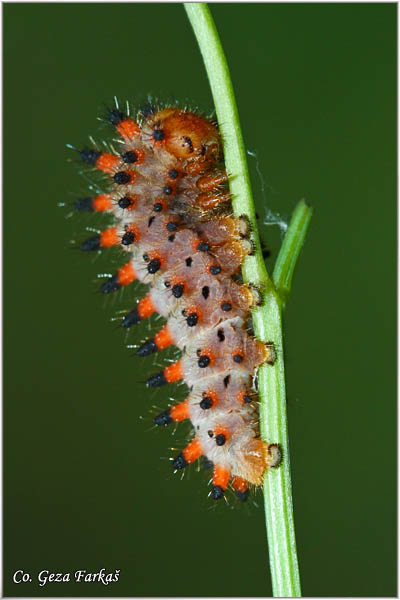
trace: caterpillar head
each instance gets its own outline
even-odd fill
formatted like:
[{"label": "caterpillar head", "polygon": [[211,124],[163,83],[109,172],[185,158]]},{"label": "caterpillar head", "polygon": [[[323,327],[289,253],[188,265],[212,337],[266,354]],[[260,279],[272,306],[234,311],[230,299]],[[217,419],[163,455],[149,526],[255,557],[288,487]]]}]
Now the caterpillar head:
[{"label": "caterpillar head", "polygon": [[145,125],[146,129],[150,130],[154,143],[162,147],[180,161],[182,169],[187,173],[193,175],[199,174],[217,164],[221,158],[221,139],[216,125],[209,121],[193,113],[174,108],[167,108],[150,115]]}]

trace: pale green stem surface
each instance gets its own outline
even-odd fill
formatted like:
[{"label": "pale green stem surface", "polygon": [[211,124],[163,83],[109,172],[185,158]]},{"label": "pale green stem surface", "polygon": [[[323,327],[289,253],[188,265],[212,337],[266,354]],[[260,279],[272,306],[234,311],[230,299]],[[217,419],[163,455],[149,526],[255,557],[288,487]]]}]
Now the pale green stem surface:
[{"label": "pale green stem surface", "polygon": [[273,593],[275,597],[301,597],[300,580],[297,559],[292,500],[287,426],[281,314],[283,300],[289,293],[293,272],[311,217],[311,210],[302,200],[295,211],[278,257],[272,282],[267,272],[262,255],[249,177],[245,150],[233,88],[226,60],[215,25],[207,4],[203,3],[186,3],[185,8],[199,45],[210,83],[223,142],[226,168],[229,175],[229,185],[233,200],[233,208],[236,216],[246,215],[252,226],[252,239],[255,245],[255,253],[245,259],[242,269],[244,281],[258,287],[263,294],[263,304],[252,311],[253,325],[257,338],[265,342],[273,342],[277,357],[273,366],[265,364],[258,369],[261,437],[267,442],[281,444],[283,459],[279,468],[268,470],[264,482],[264,497]]}]

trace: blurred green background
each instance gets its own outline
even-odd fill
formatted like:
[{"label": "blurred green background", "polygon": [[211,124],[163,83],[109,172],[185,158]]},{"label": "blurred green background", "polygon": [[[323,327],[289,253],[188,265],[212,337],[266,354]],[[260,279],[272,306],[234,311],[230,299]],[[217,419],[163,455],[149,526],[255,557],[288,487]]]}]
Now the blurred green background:
[{"label": "blurred green background", "polygon": [[[87,185],[65,144],[83,145],[91,133],[99,140],[112,136],[109,128],[95,119],[114,95],[140,105],[148,93],[161,99],[177,99],[209,111],[213,104],[200,55],[181,4],[105,4],[4,4],[4,184],[5,395],[4,410],[4,595],[9,596],[269,596],[271,592],[261,494],[256,497],[257,506],[213,505],[207,498],[207,474],[191,471],[183,481],[171,475],[168,447],[182,448],[188,431],[152,430],[151,406],[166,407],[168,390],[149,393],[141,382],[157,368],[152,360],[140,360],[124,347],[149,335],[146,325],[125,339],[112,315],[134,305],[135,289],[113,299],[97,294],[96,274],[114,271],[120,259],[101,256],[96,262],[69,247],[69,241],[87,238],[84,228],[102,226],[102,218],[63,218],[69,211],[56,205],[87,194]],[[295,275],[294,288],[285,319],[288,401],[296,528],[303,592],[307,596],[396,596],[396,344],[396,4],[278,4],[215,4],[211,6],[231,68],[247,148],[258,155],[249,159],[260,218],[265,221],[268,208],[288,218],[296,202],[303,196],[315,207],[315,218]],[[119,582],[106,587],[100,584],[53,583],[40,588],[35,579],[38,571],[73,572],[79,569],[95,572],[102,568],[121,571]],[[268,266],[272,266],[281,240],[278,228],[265,225],[261,232],[272,252]],[[19,568],[32,575],[33,583],[14,585],[11,576]]]}]

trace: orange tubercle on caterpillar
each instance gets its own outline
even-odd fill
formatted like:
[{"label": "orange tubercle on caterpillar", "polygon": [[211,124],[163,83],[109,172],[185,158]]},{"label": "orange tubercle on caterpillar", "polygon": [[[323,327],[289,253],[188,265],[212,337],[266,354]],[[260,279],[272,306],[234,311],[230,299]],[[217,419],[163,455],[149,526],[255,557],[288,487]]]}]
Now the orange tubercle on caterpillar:
[{"label": "orange tubercle on caterpillar", "polygon": [[174,406],[170,409],[170,415],[171,417],[174,422],[180,422],[189,418],[190,413],[189,408],[189,404],[187,400],[184,401]]},{"label": "orange tubercle on caterpillar", "polygon": [[191,111],[171,107],[139,113],[137,122],[117,107],[109,111],[107,119],[115,128],[121,140],[111,146],[112,152],[101,152],[95,148],[80,151],[81,159],[107,176],[107,189],[96,197],[78,200],[75,204],[77,210],[105,212],[114,218],[114,224],[81,244],[82,251],[120,247],[125,257],[124,263],[99,289],[106,295],[137,281],[149,286],[148,294],[122,316],[121,326],[127,329],[156,313],[166,319],[166,324],[138,346],[136,353],[143,358],[175,345],[183,355],[147,379],[147,386],[154,388],[181,382],[187,385],[189,391],[185,400],[175,404],[155,417],[154,422],[158,427],[190,420],[196,435],[171,463],[176,472],[204,456],[214,464],[211,495],[216,500],[223,498],[230,486],[241,501],[246,501],[250,484],[261,485],[266,469],[279,466],[280,450],[278,445],[265,443],[260,436],[257,396],[252,384],[258,365],[265,363],[273,365],[275,358],[274,344],[257,341],[247,329],[252,307],[261,302],[261,294],[250,286],[240,283],[239,275],[243,260],[252,250],[248,220],[233,215],[226,173],[222,166],[222,144],[216,123]]},{"label": "orange tubercle on caterpillar", "polygon": [[213,481],[212,479],[213,486],[211,494],[214,499],[218,499],[223,496],[227,488],[229,482],[230,474],[230,470],[221,466],[222,465],[217,465],[214,469],[213,476]]},{"label": "orange tubercle on caterpillar", "polygon": [[173,383],[183,379],[183,375],[182,366],[180,361],[178,361],[164,369],[164,376],[167,383]]},{"label": "orange tubercle on caterpillar", "polygon": [[140,128],[135,122],[128,118],[124,118],[124,119],[120,121],[116,126],[117,130],[126,141],[130,141],[140,134]]},{"label": "orange tubercle on caterpillar", "polygon": [[104,231],[100,234],[100,245],[102,248],[106,248],[117,245],[119,243],[119,239],[117,235],[116,228],[115,226]]},{"label": "orange tubercle on caterpillar", "polygon": [[142,319],[146,318],[152,315],[156,310],[152,301],[151,296],[147,295],[139,301],[137,309],[140,317]]},{"label": "orange tubercle on caterpillar", "polygon": [[119,158],[116,156],[108,153],[104,153],[99,156],[96,162],[96,167],[100,170],[105,172],[109,174],[113,172],[116,166],[119,162]]},{"label": "orange tubercle on caterpillar", "polygon": [[133,281],[137,279],[135,272],[131,264],[132,263],[127,263],[127,264],[121,267],[118,271],[118,281],[121,286],[125,286],[130,284]]},{"label": "orange tubercle on caterpillar", "polygon": [[101,194],[99,195],[93,199],[93,208],[96,212],[100,212],[110,210],[112,206],[112,204],[110,195],[106,194]]},{"label": "orange tubercle on caterpillar", "polygon": [[201,456],[203,451],[199,441],[196,437],[194,440],[190,442],[182,452],[182,455],[187,464],[190,464],[196,461]]},{"label": "orange tubercle on caterpillar", "polygon": [[168,325],[166,325],[163,329],[158,332],[154,337],[154,340],[158,350],[162,350],[170,346],[174,343],[171,333],[168,327]]}]

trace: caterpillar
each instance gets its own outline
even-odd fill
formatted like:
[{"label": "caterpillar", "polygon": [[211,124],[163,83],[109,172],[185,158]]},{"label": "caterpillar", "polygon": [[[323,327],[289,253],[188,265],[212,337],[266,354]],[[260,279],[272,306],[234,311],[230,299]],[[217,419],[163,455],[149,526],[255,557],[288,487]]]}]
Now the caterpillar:
[{"label": "caterpillar", "polygon": [[147,379],[147,387],[158,387],[183,380],[188,388],[187,398],[155,416],[154,423],[160,427],[190,419],[194,434],[187,446],[171,460],[173,471],[180,471],[203,456],[213,468],[211,497],[216,500],[223,498],[230,484],[240,501],[247,500],[250,485],[260,486],[266,469],[278,466],[281,458],[279,446],[261,441],[257,397],[254,380],[257,367],[265,362],[274,364],[274,348],[257,340],[248,330],[251,308],[262,301],[258,290],[242,281],[240,271],[244,258],[253,252],[248,219],[233,216],[227,173],[224,168],[222,143],[217,121],[175,106],[157,108],[147,105],[133,121],[128,110],[124,112],[117,106],[107,110],[106,120],[118,133],[117,149],[107,153],[95,147],[78,149],[80,160],[106,175],[107,191],[94,197],[80,198],[74,202],[74,210],[111,214],[114,218],[114,225],[85,240],[80,247],[84,253],[119,246],[127,258],[116,273],[101,284],[100,292],[109,294],[137,280],[148,286],[148,293],[124,315],[121,325],[127,330],[156,312],[166,319],[166,324],[152,337],[139,346],[136,353],[144,358],[173,345],[181,351],[181,357]]}]

